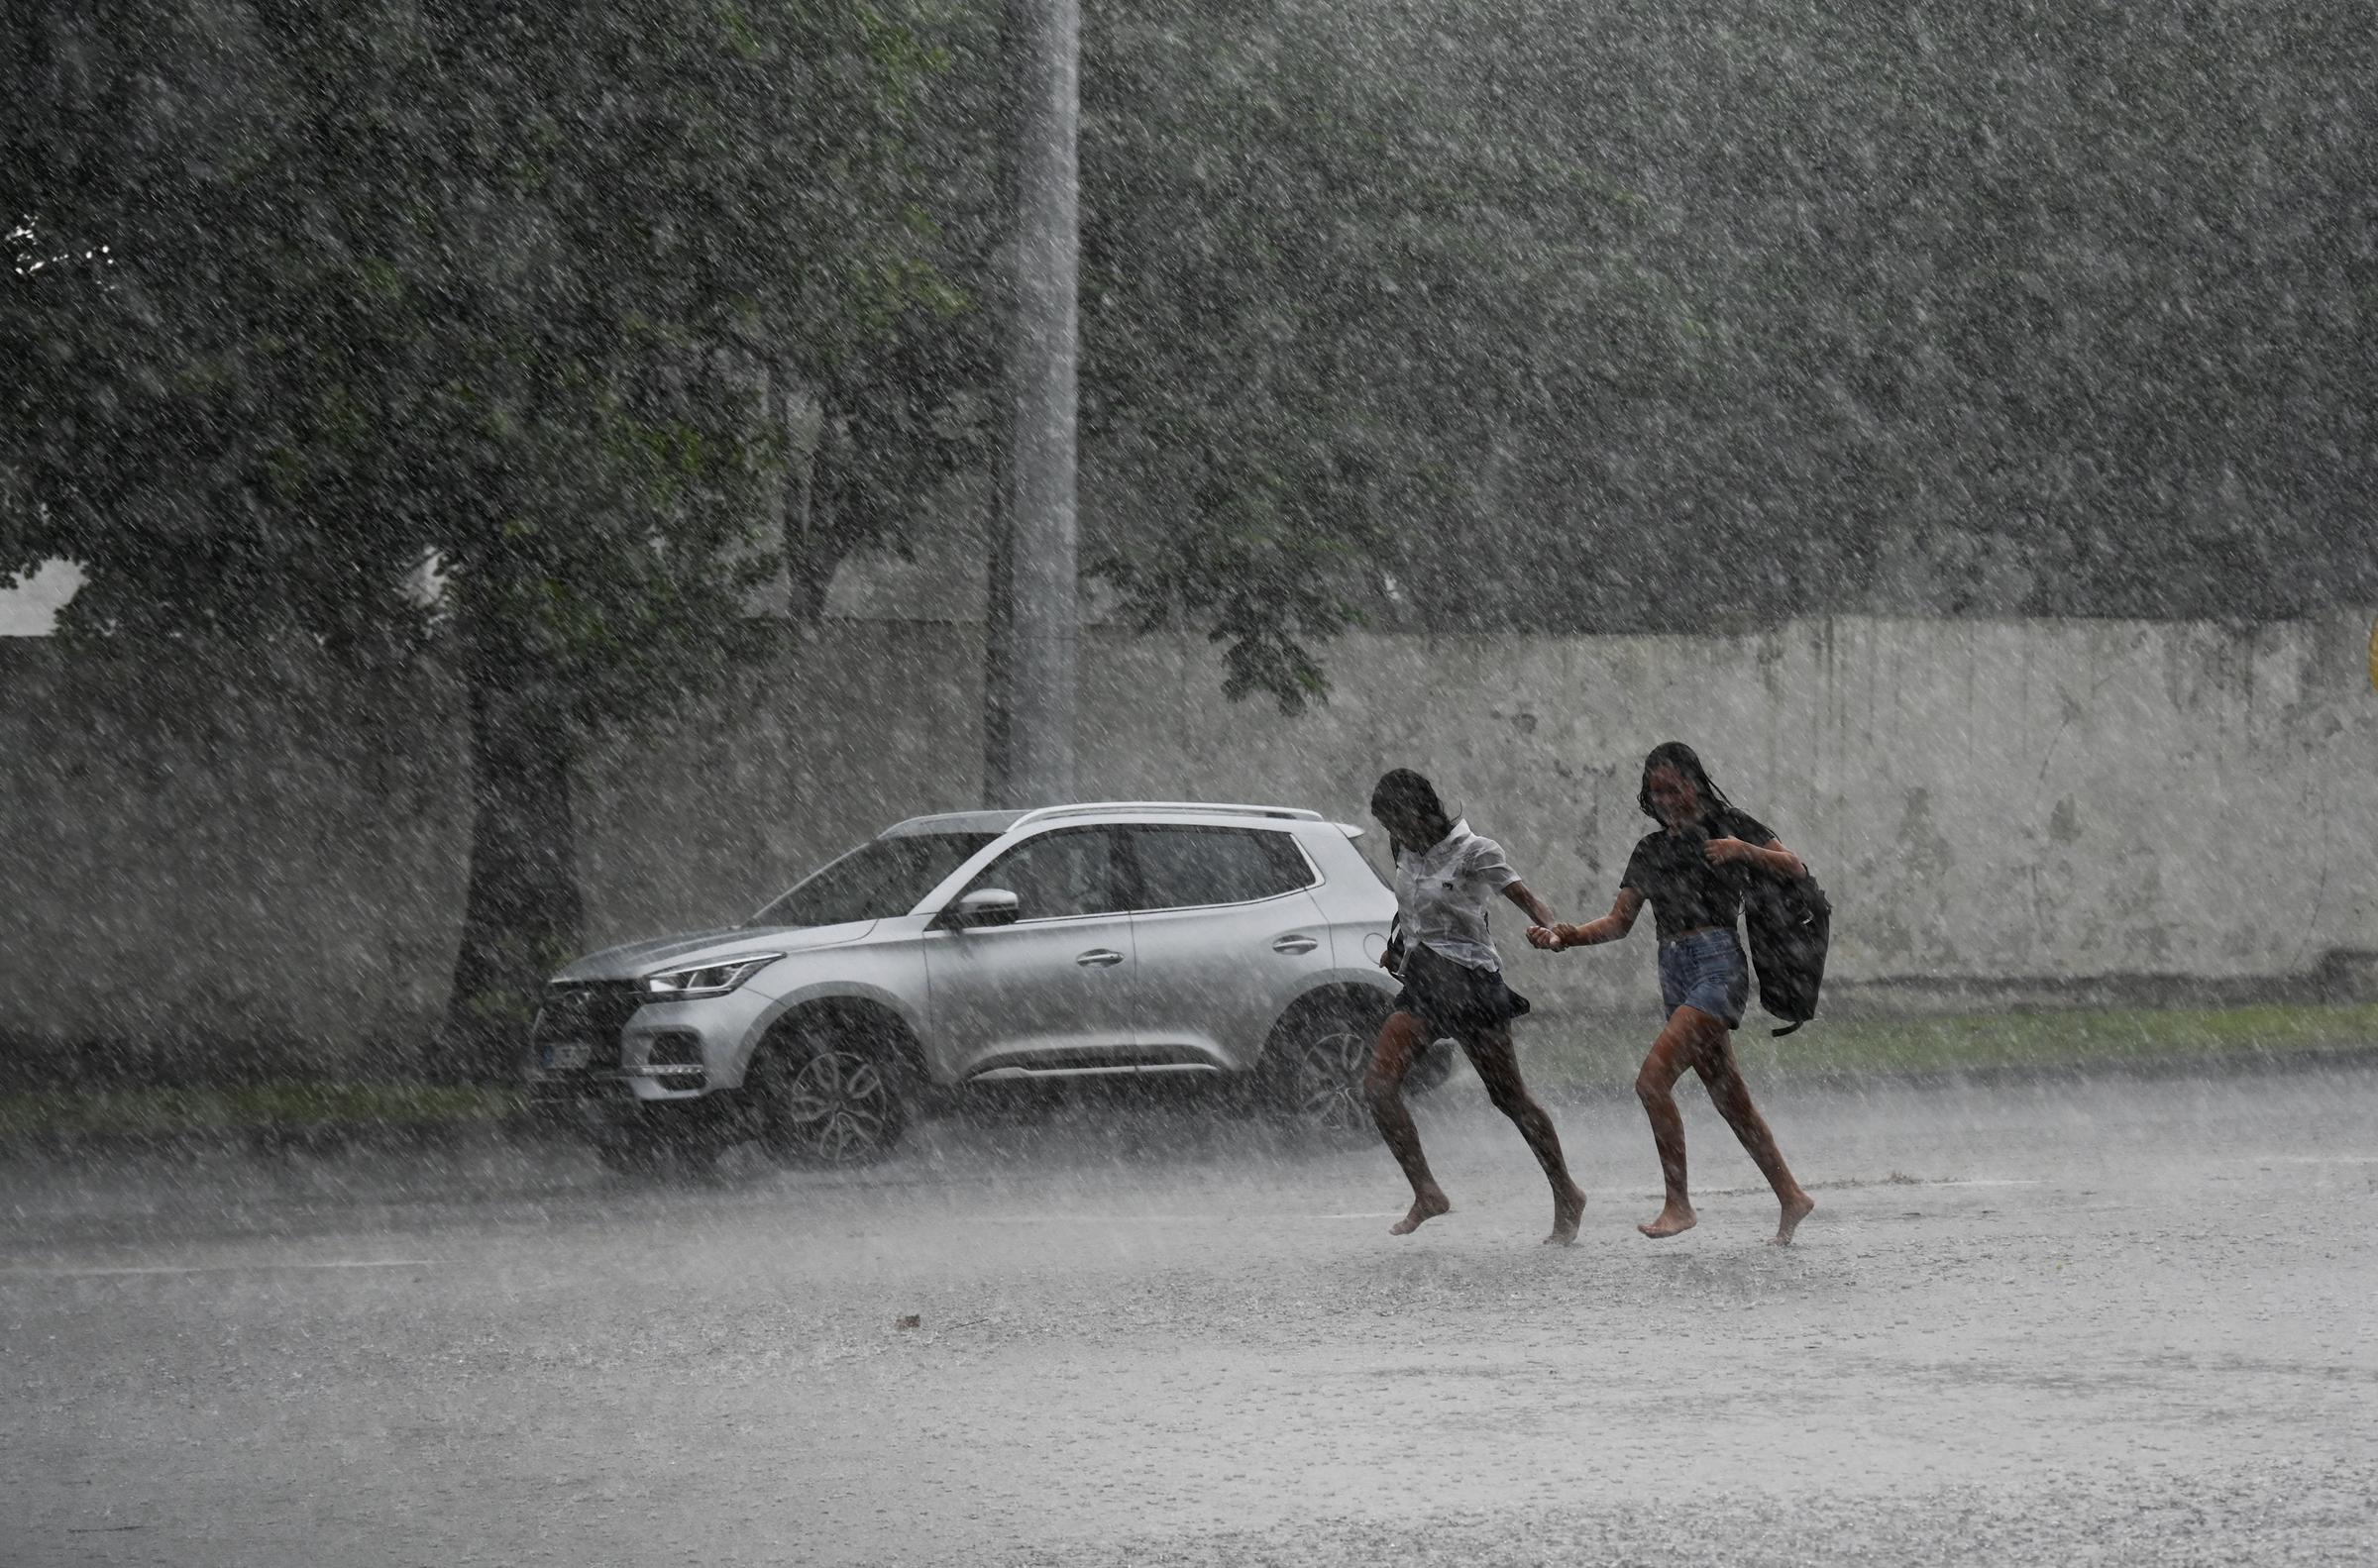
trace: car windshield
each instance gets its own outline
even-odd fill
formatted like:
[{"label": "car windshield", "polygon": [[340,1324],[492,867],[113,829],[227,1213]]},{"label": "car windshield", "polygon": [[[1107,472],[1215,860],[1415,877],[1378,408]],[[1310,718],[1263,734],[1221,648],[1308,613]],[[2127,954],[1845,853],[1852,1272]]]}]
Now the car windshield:
[{"label": "car windshield", "polygon": [[904,915],[964,861],[999,836],[992,833],[926,833],[872,840],[825,866],[761,910],[748,924],[754,927],[812,927]]}]

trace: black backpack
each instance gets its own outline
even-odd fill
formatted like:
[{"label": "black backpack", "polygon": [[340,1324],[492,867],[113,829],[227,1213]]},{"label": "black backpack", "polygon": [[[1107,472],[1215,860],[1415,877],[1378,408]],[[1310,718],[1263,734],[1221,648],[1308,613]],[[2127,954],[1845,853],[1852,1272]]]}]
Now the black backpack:
[{"label": "black backpack", "polygon": [[1829,944],[1830,902],[1811,875],[1792,881],[1755,875],[1746,889],[1745,910],[1748,943],[1757,975],[1761,1007],[1786,1024],[1771,1032],[1777,1038],[1790,1033],[1815,1016]]}]

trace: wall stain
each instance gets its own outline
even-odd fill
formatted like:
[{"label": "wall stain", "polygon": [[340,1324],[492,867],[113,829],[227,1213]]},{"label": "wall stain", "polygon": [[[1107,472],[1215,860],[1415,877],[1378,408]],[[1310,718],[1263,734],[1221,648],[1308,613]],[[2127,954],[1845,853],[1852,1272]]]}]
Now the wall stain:
[{"label": "wall stain", "polygon": [[1905,791],[1903,813],[1896,833],[1904,868],[1926,878],[1936,878],[1953,869],[1956,863],[1955,847],[1932,820],[1932,790],[1919,785]]}]

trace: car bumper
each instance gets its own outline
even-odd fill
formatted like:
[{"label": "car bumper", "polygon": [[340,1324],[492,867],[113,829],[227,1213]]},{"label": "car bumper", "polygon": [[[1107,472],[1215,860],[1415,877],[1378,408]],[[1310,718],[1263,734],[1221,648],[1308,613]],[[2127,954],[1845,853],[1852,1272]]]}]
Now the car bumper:
[{"label": "car bumper", "polygon": [[701,1100],[732,1086],[745,1056],[743,1046],[770,1001],[765,996],[738,993],[692,1002],[658,1002],[636,1007],[604,1037],[582,1040],[548,1036],[541,1019],[526,1065],[525,1087],[532,1105],[564,1106],[580,1116],[632,1112],[640,1108]]}]

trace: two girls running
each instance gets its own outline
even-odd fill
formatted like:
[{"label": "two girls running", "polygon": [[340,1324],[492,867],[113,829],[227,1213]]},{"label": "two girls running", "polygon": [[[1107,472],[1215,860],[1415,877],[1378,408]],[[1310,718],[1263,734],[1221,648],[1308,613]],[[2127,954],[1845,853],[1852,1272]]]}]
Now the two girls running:
[{"label": "two girls running", "polygon": [[1585,925],[1564,925],[1520,881],[1497,844],[1450,817],[1429,782],[1411,770],[1396,769],[1378,781],[1370,810],[1388,831],[1395,867],[1399,935],[1383,962],[1405,983],[1374,1050],[1365,1085],[1376,1124],[1414,1189],[1412,1209],[1390,1230],[1405,1235],[1452,1206],[1429,1168],[1400,1090],[1407,1072],[1432,1041],[1449,1036],[1460,1041],[1495,1105],[1515,1122],[1553,1187],[1554,1224],[1547,1243],[1568,1244],[1576,1235],[1586,1197],[1570,1178],[1551,1119],[1523,1086],[1509,1025],[1530,1006],[1506,985],[1487,931],[1488,902],[1502,895],[1530,914],[1530,944],[1554,951],[1622,939],[1650,902],[1660,940],[1659,966],[1667,1022],[1639,1071],[1635,1086],[1651,1122],[1667,1192],[1663,1210],[1639,1230],[1658,1240],[1693,1227],[1682,1123],[1672,1091],[1686,1068],[1699,1073],[1715,1104],[1772,1185],[1783,1209],[1775,1243],[1785,1245],[1815,1204],[1793,1178],[1742,1079],[1730,1039],[1748,1003],[1751,971],[1737,930],[1749,878],[1755,874],[1798,880],[1806,869],[1765,826],[1727,801],[1689,747],[1672,742],[1646,758],[1638,804],[1661,825],[1634,849],[1610,914]]}]

